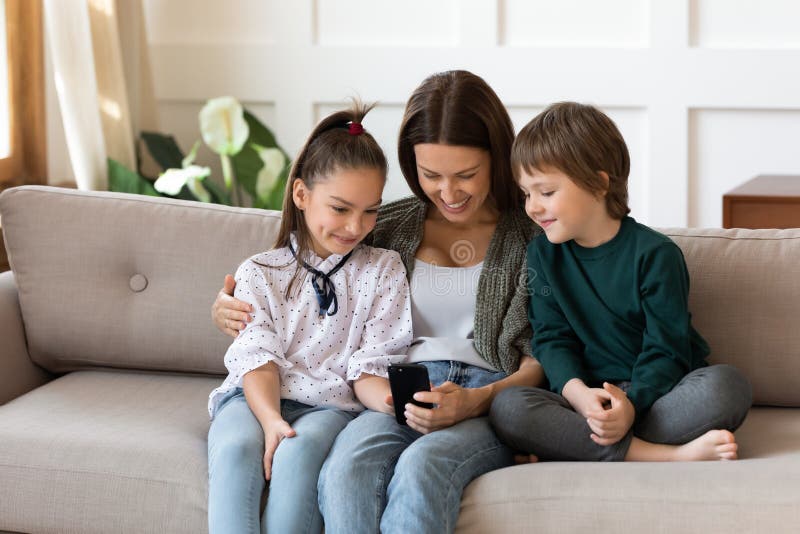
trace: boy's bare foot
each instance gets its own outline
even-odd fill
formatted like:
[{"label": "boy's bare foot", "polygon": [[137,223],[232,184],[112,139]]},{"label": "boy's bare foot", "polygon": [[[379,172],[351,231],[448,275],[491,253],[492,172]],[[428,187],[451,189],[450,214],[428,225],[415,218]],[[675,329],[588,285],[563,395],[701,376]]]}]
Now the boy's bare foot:
[{"label": "boy's bare foot", "polygon": [[678,447],[675,452],[677,461],[698,461],[721,460],[734,460],[738,458],[737,452],[738,448],[734,435],[729,430],[712,430],[688,443]]},{"label": "boy's bare foot", "polygon": [[650,443],[635,437],[632,440],[625,458],[626,461],[699,461],[722,460],[734,460],[738,458],[738,446],[732,433],[726,430],[711,430],[694,440],[683,445],[670,445]]},{"label": "boy's bare foot", "polygon": [[538,462],[538,457],[533,454],[516,454],[514,457],[515,463],[518,464],[534,463]]}]

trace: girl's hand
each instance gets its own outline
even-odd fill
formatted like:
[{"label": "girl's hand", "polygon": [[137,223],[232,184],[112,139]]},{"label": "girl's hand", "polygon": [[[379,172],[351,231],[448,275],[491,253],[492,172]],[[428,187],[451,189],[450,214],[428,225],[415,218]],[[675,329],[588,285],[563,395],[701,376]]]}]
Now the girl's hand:
[{"label": "girl's hand", "polygon": [[424,434],[448,427],[468,418],[477,416],[482,413],[481,408],[486,402],[490,394],[488,390],[473,388],[464,388],[449,381],[433,388],[430,392],[422,391],[414,394],[414,399],[423,402],[433,403],[435,407],[431,409],[420,407],[410,403],[406,405],[405,410],[406,419],[410,427]]},{"label": "girl's hand", "polygon": [[252,318],[249,314],[253,312],[251,305],[240,300],[236,299],[232,296],[235,288],[235,280],[233,276],[229,274],[225,278],[223,287],[219,292],[211,310],[213,320],[218,329],[224,333],[234,338],[238,336],[239,332],[245,328],[247,322],[251,322]]},{"label": "girl's hand", "polygon": [[278,446],[283,439],[293,437],[297,434],[292,427],[282,418],[276,418],[264,427],[265,449],[263,460],[265,478],[268,482],[271,478],[273,457]]},{"label": "girl's hand", "polygon": [[604,389],[610,396],[611,406],[607,409],[588,413],[587,421],[593,432],[590,437],[597,444],[603,446],[611,445],[622,439],[630,429],[635,419],[635,409],[624,391],[611,383],[603,383]]}]

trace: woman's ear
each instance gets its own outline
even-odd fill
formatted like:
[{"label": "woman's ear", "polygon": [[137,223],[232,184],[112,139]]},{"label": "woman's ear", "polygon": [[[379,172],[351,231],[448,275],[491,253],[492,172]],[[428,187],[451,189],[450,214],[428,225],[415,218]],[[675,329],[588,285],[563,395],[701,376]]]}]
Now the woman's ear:
[{"label": "woman's ear", "polygon": [[310,196],[310,191],[301,178],[296,178],[292,185],[292,196],[295,206],[302,211],[307,207]]},{"label": "woman's ear", "polygon": [[610,178],[608,174],[604,171],[597,171],[597,173],[602,179],[604,184],[603,189],[599,194],[604,197],[608,193],[610,185]]}]

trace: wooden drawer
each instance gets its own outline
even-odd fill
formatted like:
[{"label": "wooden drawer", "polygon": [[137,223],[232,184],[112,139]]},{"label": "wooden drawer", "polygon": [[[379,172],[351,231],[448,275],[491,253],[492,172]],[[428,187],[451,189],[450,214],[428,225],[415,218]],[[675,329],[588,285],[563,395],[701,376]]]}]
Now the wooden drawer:
[{"label": "wooden drawer", "polygon": [[758,176],[725,194],[723,198],[723,228],[800,228],[800,176],[778,175],[776,176]]}]

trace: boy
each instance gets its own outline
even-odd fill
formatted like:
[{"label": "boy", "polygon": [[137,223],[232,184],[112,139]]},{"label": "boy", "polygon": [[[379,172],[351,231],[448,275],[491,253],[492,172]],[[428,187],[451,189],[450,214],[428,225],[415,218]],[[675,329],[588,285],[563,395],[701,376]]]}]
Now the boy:
[{"label": "boy", "polygon": [[688,309],[689,275],[680,249],[667,237],[628,217],[627,180],[630,165],[627,146],[613,122],[596,108],[574,103],[558,103],[547,108],[520,131],[512,147],[512,163],[517,180],[525,195],[527,213],[545,232],[528,246],[529,319],[533,329],[532,351],[543,367],[551,389],[510,388],[496,396],[489,415],[499,437],[515,449],[543,460],[667,461],[737,459],[737,445],[732,431],[742,423],[751,404],[750,384],[735,368],[725,365],[707,366],[708,345],[692,326]]}]

